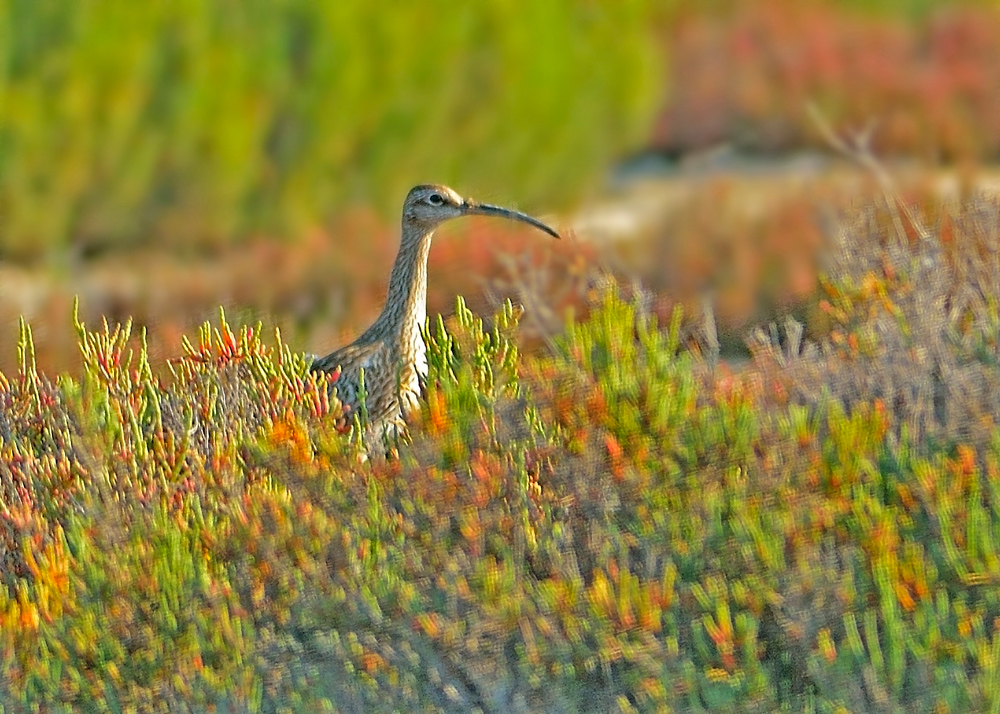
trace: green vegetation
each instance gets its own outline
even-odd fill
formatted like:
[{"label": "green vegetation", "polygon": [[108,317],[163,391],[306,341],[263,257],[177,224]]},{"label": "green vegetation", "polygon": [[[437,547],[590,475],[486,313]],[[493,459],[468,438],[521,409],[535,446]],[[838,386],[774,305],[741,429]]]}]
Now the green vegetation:
[{"label": "green vegetation", "polygon": [[[832,330],[824,350],[762,347],[746,372],[711,371],[680,347],[680,315],[664,330],[636,303],[605,290],[586,322],[570,325],[547,355],[524,360],[516,350],[518,311],[507,304],[488,327],[459,301],[454,319],[430,331],[428,390],[407,442],[391,458],[362,461],[327,386],[278,340],[267,346],[256,329],[207,326],[163,377],[126,348],[128,328],[78,329],[85,370],[81,379],[48,380],[33,368],[30,329],[22,327],[19,373],[0,380],[0,557],[0,700],[8,710],[185,711],[216,703],[247,711],[618,711],[967,712],[997,707],[1000,609],[1000,434],[980,407],[997,396],[996,300],[967,303],[957,331],[944,329],[927,297],[950,286],[939,274],[953,254],[898,236],[878,261],[842,245],[843,262],[823,283]],[[927,438],[925,372],[952,396],[940,422],[964,425],[949,438]],[[886,224],[877,213],[851,224],[844,234],[864,242]],[[975,212],[954,218],[949,239],[956,246],[979,224]],[[981,285],[974,265],[962,284]]]},{"label": "green vegetation", "polygon": [[449,2],[332,3],[313,0],[149,3],[108,2],[72,4],[42,0],[2,4],[0,21],[0,258],[35,259],[162,241],[178,247],[213,247],[264,232],[293,237],[324,221],[350,201],[375,202],[394,214],[405,191],[418,180],[453,182],[485,196],[516,185],[519,201],[557,200],[574,196],[625,149],[640,144],[655,106],[660,64],[650,29],[655,3],[645,0],[581,4],[566,0],[527,5],[503,0],[457,6]]}]

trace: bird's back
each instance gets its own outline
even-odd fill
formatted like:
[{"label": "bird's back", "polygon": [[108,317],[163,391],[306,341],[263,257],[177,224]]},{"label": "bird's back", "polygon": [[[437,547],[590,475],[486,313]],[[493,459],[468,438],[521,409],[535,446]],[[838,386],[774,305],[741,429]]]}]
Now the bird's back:
[{"label": "bird's back", "polygon": [[[347,416],[367,416],[366,421],[371,427],[389,422],[400,423],[404,414],[415,406],[419,391],[419,376],[415,365],[410,360],[403,360],[389,339],[375,339],[367,341],[359,340],[315,361],[312,366],[313,371],[333,372],[339,368],[340,372],[334,384],[338,399],[350,409]],[[362,411],[362,373],[364,377],[364,415]]]}]

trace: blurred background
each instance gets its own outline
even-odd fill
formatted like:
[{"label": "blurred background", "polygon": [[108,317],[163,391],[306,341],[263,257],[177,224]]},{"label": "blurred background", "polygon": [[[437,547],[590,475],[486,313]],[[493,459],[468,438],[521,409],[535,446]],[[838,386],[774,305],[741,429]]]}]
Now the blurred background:
[{"label": "blurred background", "polygon": [[562,228],[569,236],[559,243],[503,223],[469,219],[440,230],[431,255],[429,313],[450,311],[459,292],[479,311],[510,295],[528,307],[528,339],[540,340],[584,309],[594,277],[603,269],[644,288],[661,316],[681,301],[693,326],[710,299],[725,347],[738,352],[747,327],[793,311],[815,332],[824,328],[812,307],[825,239],[840,213],[883,196],[869,173],[838,156],[815,121],[866,144],[894,175],[905,198],[934,208],[973,192],[991,192],[1000,148],[1000,14],[990,3],[899,0],[841,2],[592,0],[336,3],[319,0],[279,0],[67,3],[54,0],[9,0],[0,10],[0,371],[15,369],[18,316],[33,325],[39,368],[76,371],[80,365],[70,318],[73,297],[79,295],[83,319],[136,320],[158,361],[180,353],[180,339],[224,305],[231,320],[277,327],[297,349],[321,352],[349,340],[379,312],[398,238],[398,213],[407,189],[418,182],[445,182],[465,195],[525,210]]}]

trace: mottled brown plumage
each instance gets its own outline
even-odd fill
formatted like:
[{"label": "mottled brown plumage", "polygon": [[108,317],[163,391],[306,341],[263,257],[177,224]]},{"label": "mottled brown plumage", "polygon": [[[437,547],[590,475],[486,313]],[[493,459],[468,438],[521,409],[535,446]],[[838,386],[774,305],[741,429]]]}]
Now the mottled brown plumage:
[{"label": "mottled brown plumage", "polygon": [[363,371],[366,397],[364,401],[369,435],[377,435],[388,430],[394,431],[401,426],[403,416],[413,408],[419,395],[420,379],[427,374],[426,349],[420,330],[426,318],[427,261],[434,229],[444,221],[466,215],[492,215],[525,222],[558,238],[556,231],[537,220],[523,213],[463,198],[451,189],[440,185],[419,185],[410,190],[403,204],[401,241],[390,279],[386,303],[379,317],[356,341],[314,361],[311,369],[330,372],[339,369],[341,373],[335,383],[338,398],[355,413],[361,413],[361,376]]}]

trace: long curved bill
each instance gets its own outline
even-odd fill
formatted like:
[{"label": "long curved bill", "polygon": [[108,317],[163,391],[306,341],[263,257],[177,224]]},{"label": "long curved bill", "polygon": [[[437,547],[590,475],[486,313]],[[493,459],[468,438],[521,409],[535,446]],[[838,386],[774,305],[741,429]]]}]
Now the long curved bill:
[{"label": "long curved bill", "polygon": [[526,223],[535,227],[547,233],[556,238],[560,238],[559,234],[553,229],[542,222],[528,215],[515,210],[505,208],[493,205],[471,201],[466,201],[463,207],[465,213],[501,217]]}]

